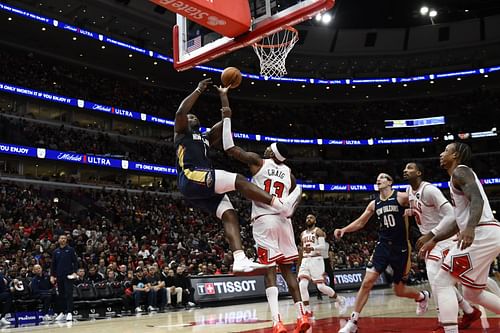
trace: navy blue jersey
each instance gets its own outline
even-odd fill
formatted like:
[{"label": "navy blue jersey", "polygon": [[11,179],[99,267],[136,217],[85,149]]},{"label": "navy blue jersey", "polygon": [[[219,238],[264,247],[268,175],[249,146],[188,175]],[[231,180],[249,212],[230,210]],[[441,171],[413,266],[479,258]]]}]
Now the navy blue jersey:
[{"label": "navy blue jersey", "polygon": [[207,155],[209,147],[208,136],[197,131],[186,130],[185,134],[179,134],[175,140],[176,154],[176,160],[177,170],[179,175],[183,170],[212,169],[212,164]]},{"label": "navy blue jersey", "polygon": [[385,242],[389,242],[393,244],[399,244],[404,245],[408,244],[409,235],[408,228],[408,224],[403,216],[404,212],[404,208],[399,203],[397,199],[397,191],[393,191],[390,197],[389,197],[383,201],[380,197],[375,200],[375,210],[379,223],[379,240]]}]

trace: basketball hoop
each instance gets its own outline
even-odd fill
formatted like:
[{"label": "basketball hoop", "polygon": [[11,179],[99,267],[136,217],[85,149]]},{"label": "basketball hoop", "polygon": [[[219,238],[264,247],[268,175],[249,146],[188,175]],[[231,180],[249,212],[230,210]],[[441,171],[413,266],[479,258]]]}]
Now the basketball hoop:
[{"label": "basketball hoop", "polygon": [[253,44],[252,46],[260,61],[260,65],[261,69],[260,74],[265,77],[282,77],[287,74],[285,63],[287,56],[298,40],[298,32],[295,28],[287,26],[282,30],[265,37],[258,43]]}]

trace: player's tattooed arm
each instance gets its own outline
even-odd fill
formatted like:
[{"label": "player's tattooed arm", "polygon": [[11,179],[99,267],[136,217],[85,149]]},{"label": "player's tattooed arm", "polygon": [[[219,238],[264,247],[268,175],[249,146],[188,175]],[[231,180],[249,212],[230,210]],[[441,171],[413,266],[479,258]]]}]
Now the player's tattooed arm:
[{"label": "player's tattooed arm", "polygon": [[453,181],[453,185],[457,188],[461,189],[464,194],[470,203],[470,211],[466,229],[461,231],[458,241],[458,245],[462,250],[470,246],[474,240],[475,236],[475,228],[479,222],[482,214],[484,203],[481,193],[477,185],[475,176],[470,168],[461,167],[454,170],[452,177]]},{"label": "player's tattooed arm", "polygon": [[469,220],[467,226],[469,228],[475,228],[479,221],[481,217],[484,205],[484,201],[482,197],[474,175],[470,168],[461,167],[454,170],[453,175],[453,185],[458,188],[462,190],[464,194],[470,202],[470,213]]}]

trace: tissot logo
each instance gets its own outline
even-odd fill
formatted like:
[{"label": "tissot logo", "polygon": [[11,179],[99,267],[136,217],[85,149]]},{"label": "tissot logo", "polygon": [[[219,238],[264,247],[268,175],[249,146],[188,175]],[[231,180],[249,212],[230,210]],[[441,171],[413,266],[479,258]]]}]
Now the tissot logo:
[{"label": "tissot logo", "polygon": [[240,293],[245,292],[256,291],[256,280],[244,280],[242,281],[228,281],[224,282],[204,283],[197,283],[197,290],[199,295],[204,295],[227,294]]},{"label": "tissot logo", "polygon": [[356,283],[361,283],[363,278],[362,273],[350,273],[346,274],[335,274],[335,283],[337,284]]}]

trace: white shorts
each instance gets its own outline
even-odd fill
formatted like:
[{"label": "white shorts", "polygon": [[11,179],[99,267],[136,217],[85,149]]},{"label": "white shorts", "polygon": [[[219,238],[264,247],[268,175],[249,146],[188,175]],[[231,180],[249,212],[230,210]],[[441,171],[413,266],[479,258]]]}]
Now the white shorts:
[{"label": "white shorts", "polygon": [[295,242],[293,227],[290,219],[277,215],[265,215],[258,218],[252,223],[253,229],[253,236],[257,246],[259,262],[263,264],[275,263],[280,264],[290,264],[298,258],[298,251]]},{"label": "white shorts", "polygon": [[475,229],[475,237],[471,246],[463,250],[458,249],[457,242],[452,246],[441,267],[460,281],[464,286],[477,289],[485,289],[491,264],[496,257],[500,254],[500,223],[495,221],[490,222],[481,222]]},{"label": "white shorts", "polygon": [[429,261],[435,261],[440,263],[438,264],[442,264],[443,261],[446,257],[452,247],[457,245],[457,242],[453,240],[455,238],[453,237],[448,239],[438,242],[431,252],[429,252],[426,258],[426,263]]},{"label": "white shorts", "polygon": [[299,270],[298,277],[299,279],[304,278],[311,280],[315,283],[319,283],[324,282],[324,275],[325,271],[324,260],[322,256],[318,256],[314,257],[303,257]]}]

